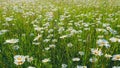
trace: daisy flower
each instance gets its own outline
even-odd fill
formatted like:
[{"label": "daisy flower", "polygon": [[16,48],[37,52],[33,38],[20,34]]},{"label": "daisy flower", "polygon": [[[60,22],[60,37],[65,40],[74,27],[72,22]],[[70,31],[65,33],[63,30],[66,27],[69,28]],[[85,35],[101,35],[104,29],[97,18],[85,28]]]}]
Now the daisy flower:
[{"label": "daisy flower", "polygon": [[94,56],[99,56],[103,55],[102,51],[101,50],[97,48],[98,49],[94,49],[92,48],[91,50],[92,54],[96,55]]},{"label": "daisy flower", "polygon": [[80,61],[80,58],[76,57],[77,58],[73,58],[72,61]]},{"label": "daisy flower", "polygon": [[120,54],[116,54],[115,56],[114,54],[112,60],[115,61],[120,61]]},{"label": "daisy flower", "polygon": [[18,40],[20,39],[9,39],[5,41],[5,43],[9,43],[14,44],[20,41]]},{"label": "daisy flower", "polygon": [[110,45],[108,41],[104,39],[99,39],[98,41],[97,39],[97,44],[100,46],[110,47]]},{"label": "daisy flower", "polygon": [[52,61],[48,58],[46,58],[41,61],[44,63],[46,63]]},{"label": "daisy flower", "polygon": [[17,65],[22,65],[25,61],[25,56],[21,55],[15,55],[14,58],[14,63]]}]

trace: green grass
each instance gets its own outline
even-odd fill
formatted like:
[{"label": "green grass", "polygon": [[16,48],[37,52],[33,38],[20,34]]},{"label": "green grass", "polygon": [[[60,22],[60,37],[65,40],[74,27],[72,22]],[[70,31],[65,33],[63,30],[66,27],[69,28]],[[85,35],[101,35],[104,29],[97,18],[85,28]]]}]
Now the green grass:
[{"label": "green grass", "polygon": [[[4,29],[9,31],[3,34],[0,34],[0,51],[1,49],[0,56],[0,68],[26,68],[29,66],[33,66],[37,68],[61,68],[62,63],[63,64],[67,64],[67,68],[76,68],[77,65],[86,66],[89,68],[111,68],[114,66],[120,66],[120,61],[113,61],[112,58],[107,58],[106,59],[105,54],[109,54],[113,56],[113,55],[120,54],[120,42],[112,42],[109,40],[111,37],[115,37],[120,38],[120,27],[118,27],[120,24],[120,9],[119,5],[120,1],[118,0],[110,2],[110,0],[101,1],[101,0],[94,2],[95,0],[85,2],[81,0],[74,0],[76,1],[70,0],[59,1],[47,0],[43,1],[25,2],[25,0],[18,2],[14,1],[14,2],[0,0],[1,1],[0,8],[0,31]],[[14,56],[16,55],[21,55],[33,57],[33,61],[29,62],[25,61],[22,65],[18,65],[14,64]],[[110,46],[109,48],[103,47],[98,46],[97,41],[98,40],[99,40],[98,36],[105,36],[101,39],[105,39],[109,42]],[[97,48],[102,50],[103,55],[101,56],[96,56],[91,53],[91,48]],[[4,44],[5,41],[9,39],[15,39],[13,38],[19,39],[19,42],[14,44]],[[117,33],[117,34],[112,33],[104,27],[103,28],[103,24],[109,24],[112,29],[118,32]],[[50,62],[44,63],[41,61],[46,58],[50,58]],[[95,62],[90,62],[89,59],[92,58],[96,58],[99,60]],[[39,40],[33,41],[38,34],[43,36],[38,39]],[[95,30],[99,28],[106,30],[108,32],[102,32]],[[42,28],[44,28],[39,31],[35,31],[35,26]],[[80,61],[72,61],[73,57],[74,58],[76,57],[80,58]],[[7,16],[8,17],[12,17],[14,19],[11,21],[6,21]],[[18,51],[12,48],[16,45],[20,46],[19,47]],[[51,48],[48,46],[52,44],[56,45],[55,46],[55,48]],[[83,51],[84,55],[83,56],[79,55],[79,51]],[[67,45],[68,43],[72,43],[73,47],[68,47]],[[38,42],[41,44],[37,45],[33,44],[33,42]],[[77,32],[72,34],[71,31],[74,30],[78,31]],[[61,33],[59,33],[60,28],[64,28],[63,32],[61,29]],[[60,38],[60,37],[66,35],[68,36],[64,38]],[[55,38],[58,42],[52,42]],[[49,41],[47,42],[43,42],[47,39],[49,39]],[[51,49],[47,50],[44,49],[48,47]],[[49,32],[51,28],[53,31]],[[83,32],[78,32],[81,30]],[[17,10],[14,9],[19,9]],[[48,25],[46,24],[49,23]],[[87,26],[84,25],[89,25]],[[84,29],[89,29],[87,30]]]}]

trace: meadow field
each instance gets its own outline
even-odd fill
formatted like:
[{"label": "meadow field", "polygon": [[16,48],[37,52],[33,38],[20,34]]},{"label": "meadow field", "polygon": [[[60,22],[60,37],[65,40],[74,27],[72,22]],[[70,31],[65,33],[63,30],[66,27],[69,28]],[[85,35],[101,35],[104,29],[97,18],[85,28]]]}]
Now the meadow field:
[{"label": "meadow field", "polygon": [[120,68],[120,0],[0,0],[0,68]]}]

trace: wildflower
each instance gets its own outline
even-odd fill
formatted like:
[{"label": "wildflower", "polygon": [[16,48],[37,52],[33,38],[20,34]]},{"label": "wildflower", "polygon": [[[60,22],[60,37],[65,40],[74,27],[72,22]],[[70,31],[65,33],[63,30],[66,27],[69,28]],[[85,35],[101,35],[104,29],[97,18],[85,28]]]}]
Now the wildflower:
[{"label": "wildflower", "polygon": [[90,58],[89,61],[92,62],[96,62],[97,60],[97,58]]},{"label": "wildflower", "polygon": [[80,25],[80,23],[79,22],[75,22],[74,25],[79,27]]},{"label": "wildflower", "polygon": [[8,21],[12,21],[14,19],[11,17],[6,17],[6,19],[4,20]]},{"label": "wildflower", "polygon": [[68,43],[67,45],[68,47],[72,47],[74,45],[72,43]]},{"label": "wildflower", "polygon": [[32,41],[36,41],[41,37],[43,36],[38,34],[37,38],[36,36],[35,39]]},{"label": "wildflower", "polygon": [[57,39],[53,39],[52,42],[57,42]]},{"label": "wildflower", "polygon": [[60,27],[58,30],[59,33],[61,33],[65,30],[64,27]]},{"label": "wildflower", "polygon": [[15,50],[18,50],[20,48],[18,47],[20,46],[17,45],[13,46],[14,51]]},{"label": "wildflower", "polygon": [[35,68],[37,67],[30,66],[27,68]]},{"label": "wildflower", "polygon": [[118,61],[116,60],[120,61],[120,54],[116,54],[118,55],[113,55],[113,56],[112,60],[114,61]]},{"label": "wildflower", "polygon": [[27,17],[35,15],[35,13],[30,11],[23,14],[26,18]]},{"label": "wildflower", "polygon": [[82,57],[84,54],[84,52],[83,51],[79,51],[79,53]]},{"label": "wildflower", "polygon": [[48,58],[46,58],[41,61],[44,63],[46,63],[52,61]]},{"label": "wildflower", "polygon": [[48,32],[48,33],[52,33],[54,30],[53,29],[49,29]]},{"label": "wildflower", "polygon": [[5,43],[9,43],[14,44],[20,41],[18,40],[20,39],[9,39],[5,41]]},{"label": "wildflower", "polygon": [[49,42],[51,40],[49,39],[44,39],[43,42]]},{"label": "wildflower", "polygon": [[33,57],[28,57],[30,56],[26,57],[26,58],[28,62],[32,62],[33,61]]},{"label": "wildflower", "polygon": [[101,50],[97,48],[98,49],[91,49],[92,54],[97,55],[95,56],[99,56],[103,55],[102,51]]},{"label": "wildflower", "polygon": [[53,12],[48,12],[47,11],[46,16],[52,18],[54,16]]},{"label": "wildflower", "polygon": [[113,55],[105,54],[106,59],[107,58],[111,58],[112,56]]},{"label": "wildflower", "polygon": [[109,39],[111,42],[120,42],[120,39],[113,37]]},{"label": "wildflower", "polygon": [[117,42],[118,39],[114,37],[113,37],[109,39],[111,42]]},{"label": "wildflower", "polygon": [[35,26],[34,30],[39,31],[43,30],[43,28],[38,27],[40,26]]},{"label": "wildflower", "polygon": [[48,51],[50,48],[51,47],[47,47],[44,49]]},{"label": "wildflower", "polygon": [[30,36],[34,36],[34,33],[30,33]]},{"label": "wildflower", "polygon": [[41,44],[38,42],[33,42],[32,44],[37,45]]},{"label": "wildflower", "polygon": [[48,46],[51,48],[55,48],[56,46],[57,45],[52,44]]},{"label": "wildflower", "polygon": [[102,25],[104,26],[102,27],[109,27],[111,25],[106,23]]},{"label": "wildflower", "polygon": [[7,30],[0,30],[0,35],[4,34],[5,33],[9,31]]},{"label": "wildflower", "polygon": [[63,39],[69,36],[67,35],[62,35],[64,36],[61,36],[59,37]]},{"label": "wildflower", "polygon": [[80,61],[80,58],[76,57],[77,58],[73,58],[72,61]]},{"label": "wildflower", "polygon": [[0,30],[0,32],[4,32],[2,33],[8,32],[8,30]]},{"label": "wildflower", "polygon": [[109,42],[107,40],[103,39],[99,39],[98,41],[97,39],[97,44],[100,46],[110,47]]},{"label": "wildflower", "polygon": [[49,38],[50,38],[54,36],[53,34],[50,34],[46,37]]},{"label": "wildflower", "polygon": [[117,31],[114,30],[110,27],[106,27],[107,30],[113,34],[117,34]]},{"label": "wildflower", "polygon": [[97,28],[96,27],[96,31],[103,32],[105,31],[105,29]]},{"label": "wildflower", "polygon": [[74,29],[73,28],[70,32],[72,32],[69,34],[73,35],[78,33],[78,31]]},{"label": "wildflower", "polygon": [[105,28],[108,30],[112,30],[112,28],[108,26],[108,27]]},{"label": "wildflower", "polygon": [[9,23],[7,22],[2,24],[4,26],[9,26]]},{"label": "wildflower", "polygon": [[120,66],[114,66],[111,68],[120,68]]},{"label": "wildflower", "polygon": [[17,65],[22,65],[25,61],[25,56],[21,55],[15,55],[14,58],[14,63]]},{"label": "wildflower", "polygon": [[89,23],[83,23],[81,24],[85,27],[89,27]]},{"label": "wildflower", "polygon": [[117,34],[117,31],[115,30],[110,30],[111,34]]},{"label": "wildflower", "polygon": [[118,39],[118,42],[120,42],[120,39]]},{"label": "wildflower", "polygon": [[77,67],[75,68],[87,68],[87,66],[83,66],[77,65]]},{"label": "wildflower", "polygon": [[67,64],[62,64],[62,68],[67,68]]},{"label": "wildflower", "polygon": [[50,25],[50,23],[48,22],[42,25],[45,27],[51,26]]}]

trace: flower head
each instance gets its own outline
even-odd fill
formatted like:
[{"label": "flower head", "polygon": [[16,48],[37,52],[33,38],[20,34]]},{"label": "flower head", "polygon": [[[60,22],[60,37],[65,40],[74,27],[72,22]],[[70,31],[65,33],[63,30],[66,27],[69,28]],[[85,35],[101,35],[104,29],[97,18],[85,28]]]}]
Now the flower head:
[{"label": "flower head", "polygon": [[17,65],[22,65],[25,61],[25,56],[21,55],[15,55],[14,58],[14,63]]},{"label": "flower head", "polygon": [[111,42],[120,42],[120,39],[113,37],[109,39]]},{"label": "flower head", "polygon": [[120,68],[120,66],[114,66],[111,68]]},{"label": "flower head", "polygon": [[80,61],[80,58],[76,57],[77,58],[73,58],[72,61]]},{"label": "flower head", "polygon": [[18,40],[20,39],[9,39],[5,41],[5,43],[9,43],[14,44],[20,41]]},{"label": "flower head", "polygon": [[67,64],[62,64],[62,68],[67,68]]},{"label": "flower head", "polygon": [[30,66],[27,68],[35,68],[37,67]]},{"label": "flower head", "polygon": [[75,68],[87,68],[87,66],[76,65],[78,66]]},{"label": "flower head", "polygon": [[95,62],[99,59],[95,58],[90,58],[89,61],[91,62]]},{"label": "flower head", "polygon": [[112,56],[108,54],[105,54],[106,59],[107,58],[111,58]]},{"label": "flower head", "polygon": [[52,61],[48,58],[46,58],[41,61],[44,63],[46,63]]},{"label": "flower head", "polygon": [[113,56],[112,60],[114,61],[118,61],[116,60],[120,61],[120,54],[116,54],[118,55],[113,55]]},{"label": "flower head", "polygon": [[103,39],[99,39],[98,41],[97,39],[97,44],[100,46],[110,47],[109,42],[107,40]]},{"label": "flower head", "polygon": [[98,49],[91,49],[92,54],[97,55],[95,56],[99,56],[103,55],[102,51],[101,50],[97,48]]}]

